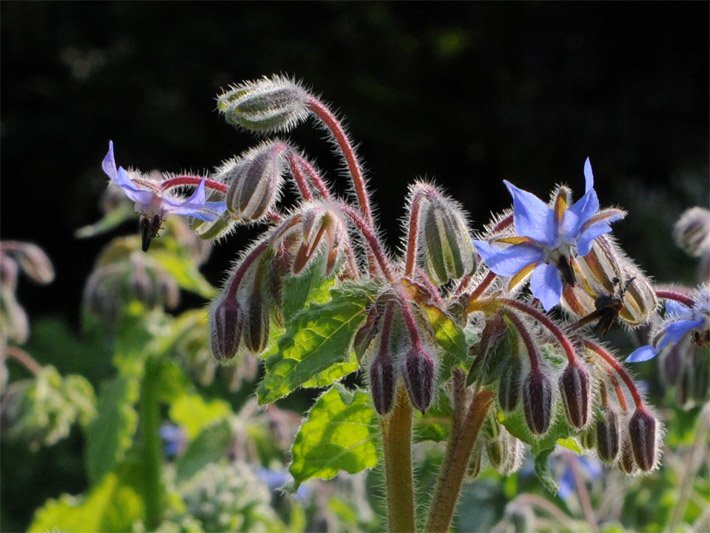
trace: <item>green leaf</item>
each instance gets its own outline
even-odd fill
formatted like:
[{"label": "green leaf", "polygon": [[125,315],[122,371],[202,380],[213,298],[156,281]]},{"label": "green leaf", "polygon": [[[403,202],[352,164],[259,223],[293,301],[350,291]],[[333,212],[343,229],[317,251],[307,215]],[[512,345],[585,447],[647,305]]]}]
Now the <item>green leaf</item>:
[{"label": "green leaf", "polygon": [[127,449],[131,446],[136,429],[138,416],[134,407],[139,395],[139,380],[132,377],[118,376],[103,384],[100,391],[97,409],[98,414],[88,426],[86,432],[86,451],[87,471],[90,482],[96,484],[122,460]]},{"label": "green leaf", "polygon": [[555,449],[548,449],[538,453],[535,457],[535,472],[538,479],[546,490],[552,494],[556,494],[558,490],[558,483],[556,479],[552,474],[549,467],[549,457]]},{"label": "green leaf", "polygon": [[442,442],[448,439],[451,426],[451,417],[452,413],[451,402],[446,394],[439,394],[436,404],[427,409],[426,414],[421,414],[418,410],[415,414],[414,442],[420,442],[429,440],[436,442]]},{"label": "green leaf", "polygon": [[180,482],[188,480],[208,464],[215,462],[225,455],[225,451],[229,445],[232,439],[232,432],[229,424],[225,419],[205,427],[196,438],[188,446],[184,453],[176,463],[177,477],[177,481]]},{"label": "green leaf", "polygon": [[194,259],[187,254],[173,250],[157,248],[151,252],[151,257],[157,261],[175,280],[180,288],[193,292],[205,298],[211,298],[216,295],[217,289],[210,284],[199,271],[198,267]]},{"label": "green leaf", "polygon": [[170,407],[170,419],[175,423],[181,426],[185,431],[189,440],[193,439],[202,432],[204,428],[213,424],[224,421],[232,413],[231,408],[229,403],[223,400],[204,400],[200,394],[184,394],[173,401]]},{"label": "green leaf", "polygon": [[299,430],[292,447],[292,462],[289,469],[294,478],[296,488],[307,479],[313,478],[330,479],[340,471],[345,471],[352,474],[374,466],[378,463],[377,440],[379,435],[378,418],[373,408],[368,393],[361,391],[348,391],[337,385],[320,396],[309,412],[307,418]]},{"label": "green leaf", "polygon": [[117,227],[124,222],[132,218],[136,217],[134,209],[129,202],[119,204],[115,209],[108,212],[98,221],[90,225],[84,226],[75,231],[75,238],[87,238],[96,236],[110,231]]},{"label": "green leaf", "polygon": [[302,388],[321,388],[328,387],[339,379],[357,370],[360,365],[356,355],[354,351],[350,351],[347,361],[334,364],[324,370],[302,384]]},{"label": "green leaf", "polygon": [[326,258],[325,254],[320,254],[315,261],[307,270],[298,276],[289,276],[284,280],[283,303],[283,310],[284,320],[288,321],[297,313],[311,304],[318,303],[326,303],[330,298],[330,290],[333,286],[334,282],[334,275],[324,279],[322,275]]},{"label": "green leaf", "polygon": [[420,303],[419,307],[423,310],[426,317],[433,330],[435,340],[439,347],[443,350],[441,380],[444,381],[449,377],[453,367],[460,363],[465,363],[468,359],[468,348],[463,330],[458,326],[450,316],[434,305],[424,304]]},{"label": "green leaf", "polygon": [[523,442],[530,445],[532,452],[536,455],[543,451],[554,449],[559,439],[567,439],[570,435],[574,433],[567,423],[566,418],[560,410],[556,410],[553,413],[554,418],[547,432],[541,437],[537,437],[531,434],[527,426],[522,410],[519,410],[506,416],[502,413],[498,411],[498,416],[499,420],[511,434]]},{"label": "green leaf", "polygon": [[80,532],[113,531],[123,531],[130,530],[133,523],[141,518],[143,513],[143,502],[133,487],[126,485],[116,473],[109,473],[101,483],[85,496],[76,497],[64,494],[57,499],[49,500],[35,512],[32,523],[29,527],[29,532],[64,531]]},{"label": "green leaf", "polygon": [[[365,317],[366,308],[374,293],[374,287],[350,284],[331,290],[331,300],[326,303],[313,305],[296,314],[286,325],[286,329],[277,346],[275,354],[267,356],[265,363],[266,374],[259,386],[257,396],[260,404],[273,402],[287,395],[333,365],[349,361],[351,357],[351,340]],[[327,378],[318,381],[324,385]],[[333,373],[337,375],[342,369]]]}]

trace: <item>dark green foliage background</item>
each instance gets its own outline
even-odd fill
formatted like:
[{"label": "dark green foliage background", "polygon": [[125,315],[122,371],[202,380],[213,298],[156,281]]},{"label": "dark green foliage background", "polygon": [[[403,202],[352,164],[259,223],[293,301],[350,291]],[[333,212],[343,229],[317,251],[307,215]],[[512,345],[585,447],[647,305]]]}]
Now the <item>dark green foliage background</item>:
[{"label": "dark green foliage background", "polygon": [[[109,139],[115,140],[118,163],[147,170],[206,169],[252,145],[254,139],[227,126],[215,112],[214,96],[230,83],[275,73],[297,76],[343,113],[366,165],[389,243],[396,246],[407,183],[419,175],[436,179],[470,211],[475,229],[487,222],[489,211],[505,208],[509,200],[500,179],[505,178],[542,196],[557,182],[566,181],[580,194],[584,157],[591,156],[602,205],[620,204],[632,213],[616,230],[629,254],[659,279],[692,282],[695,265],[671,244],[671,224],[685,207],[708,204],[709,3],[209,3],[107,3],[1,2],[1,194],[0,229],[3,238],[35,241],[47,250],[57,269],[57,281],[47,288],[20,283],[19,299],[33,318],[53,313],[77,325],[82,287],[99,250],[111,237],[81,242],[73,238],[74,229],[98,219],[97,199],[107,183],[99,167]],[[51,494],[83,490],[80,468],[68,462],[59,470],[49,457],[79,444],[75,438],[39,456],[3,447],[2,501],[16,528],[26,523],[33,509]],[[318,132],[301,126],[292,137],[332,173],[338,166]],[[47,461],[46,479],[34,479],[34,489],[8,478],[8,466],[22,461]],[[240,234],[219,246],[206,271],[215,284],[246,238]],[[62,372],[87,367],[70,359],[92,357],[83,351],[49,362],[48,355],[67,339],[36,339],[49,351],[35,354],[42,362],[55,364]]]}]

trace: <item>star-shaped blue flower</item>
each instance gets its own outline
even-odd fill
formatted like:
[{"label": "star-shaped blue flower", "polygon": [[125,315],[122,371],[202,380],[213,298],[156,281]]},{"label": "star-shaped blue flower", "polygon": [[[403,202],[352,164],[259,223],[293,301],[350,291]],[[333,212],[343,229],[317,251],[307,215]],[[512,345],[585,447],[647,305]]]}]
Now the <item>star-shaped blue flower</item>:
[{"label": "star-shaped blue flower", "polygon": [[664,349],[678,344],[688,335],[696,331],[702,339],[710,329],[710,286],[705,285],[699,289],[695,305],[689,307],[673,300],[666,300],[666,320],[653,336],[652,344],[642,346],[630,354],[625,361],[630,363],[643,362],[654,358]]},{"label": "star-shaped blue flower", "polygon": [[171,192],[162,190],[160,182],[139,176],[132,179],[123,167],[116,167],[113,148],[113,142],[109,140],[109,149],[102,163],[102,169],[112,183],[120,187],[129,199],[135,202],[135,210],[149,220],[157,215],[161,219],[168,214],[194,217],[206,221],[215,221],[226,211],[225,201],[211,202],[206,201],[205,181],[202,181],[189,198],[185,199],[175,196]]},{"label": "star-shaped blue flower", "polygon": [[599,201],[593,186],[593,175],[589,158],[584,165],[585,193],[578,201],[571,205],[571,193],[566,187],[560,188],[549,206],[531,193],[521,190],[508,182],[504,181],[513,198],[513,219],[515,236],[493,238],[490,242],[479,240],[473,241],[484,262],[490,270],[499,275],[512,277],[510,287],[514,286],[531,274],[530,284],[533,295],[541,301],[546,311],[559,304],[564,282],[574,285],[575,281],[574,257],[588,255],[595,239],[611,231],[611,223],[624,217],[625,213],[617,208],[599,210]]}]

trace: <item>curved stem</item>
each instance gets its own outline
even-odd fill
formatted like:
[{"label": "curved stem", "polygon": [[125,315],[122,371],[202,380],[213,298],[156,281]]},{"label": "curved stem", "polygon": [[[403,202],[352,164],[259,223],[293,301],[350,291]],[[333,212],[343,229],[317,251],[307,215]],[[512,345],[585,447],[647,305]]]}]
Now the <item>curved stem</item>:
[{"label": "curved stem", "polygon": [[496,274],[489,270],[486,275],[476,287],[472,292],[469,298],[470,301],[474,301],[479,298],[482,294],[490,285],[496,278]]},{"label": "curved stem", "polygon": [[439,195],[438,191],[433,187],[425,183],[417,183],[413,188],[409,211],[408,236],[406,255],[405,276],[411,275],[414,270],[418,249],[419,220],[421,208],[423,200],[432,198]]},{"label": "curved stem", "polygon": [[520,335],[525,345],[533,372],[540,372],[540,367],[539,356],[535,344],[525,326],[518,316],[514,313],[506,310],[502,314],[509,319]]},{"label": "curved stem", "polygon": [[465,417],[459,427],[453,426],[447,445],[446,455],[440,471],[430,509],[425,531],[430,532],[448,532],[466,471],[479,433],[493,400],[493,393],[487,390],[482,390],[474,395]]},{"label": "curved stem", "polygon": [[186,186],[199,186],[204,181],[206,188],[218,191],[226,194],[228,191],[228,186],[224,183],[206,178],[194,176],[182,175],[184,176],[176,176],[167,179],[161,183],[161,190],[164,191],[177,187]]},{"label": "curved stem", "polygon": [[36,376],[41,372],[42,366],[29,354],[20,348],[13,346],[6,346],[3,356],[14,359],[24,366],[29,372]]},{"label": "curved stem", "polygon": [[643,407],[644,403],[633,381],[627,372],[615,358],[606,350],[601,346],[587,339],[582,339],[584,346],[588,348],[594,353],[602,358],[621,378],[624,382],[632,397],[637,408]]},{"label": "curved stem", "polygon": [[668,290],[657,290],[655,295],[659,298],[673,300],[692,308],[695,304],[693,299],[682,293],[676,291]]},{"label": "curved stem", "polygon": [[307,184],[309,179],[313,186],[317,189],[320,195],[325,199],[330,199],[331,195],[327,186],[317,171],[309,161],[296,152],[291,151],[288,157],[289,165],[297,182],[298,186],[306,200],[310,200],[313,196],[311,191]]},{"label": "curved stem", "polygon": [[362,172],[354,150],[352,144],[339,121],[325,105],[315,97],[311,96],[308,101],[308,107],[318,119],[320,119],[332,134],[342,153],[351,176],[360,209],[367,225],[372,229],[373,223],[369,200]]},{"label": "curved stem", "polygon": [[389,530],[394,533],[415,531],[415,524],[412,455],[412,408],[405,388],[401,383],[397,390],[395,405],[389,416],[381,418],[381,427],[383,446],[385,478],[388,511]]},{"label": "curved stem", "polygon": [[392,282],[394,278],[391,268],[383,247],[378,237],[372,229],[356,210],[344,203],[340,202],[337,205],[355,224],[360,232],[367,241],[370,249],[374,255],[385,277],[388,281]]}]

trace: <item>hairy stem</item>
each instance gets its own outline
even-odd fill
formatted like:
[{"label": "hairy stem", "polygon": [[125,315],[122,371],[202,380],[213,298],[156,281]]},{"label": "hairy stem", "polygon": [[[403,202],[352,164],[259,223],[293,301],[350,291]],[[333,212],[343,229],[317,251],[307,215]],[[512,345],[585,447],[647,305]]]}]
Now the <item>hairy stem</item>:
[{"label": "hairy stem", "polygon": [[344,203],[338,203],[339,207],[354,223],[367,242],[369,247],[375,258],[387,281],[392,282],[394,279],[393,273],[383,247],[378,237],[374,231],[359,214],[355,209]]},{"label": "hairy stem", "polygon": [[693,299],[682,293],[677,291],[669,290],[657,290],[655,295],[659,298],[673,300],[692,308],[695,304]]},{"label": "hairy stem", "polygon": [[591,352],[602,358],[616,373],[624,382],[632,397],[637,408],[643,407],[644,403],[632,379],[616,358],[601,346],[587,339],[583,339],[582,341],[585,347],[589,348]]},{"label": "hairy stem", "polygon": [[194,176],[183,175],[169,178],[161,183],[161,189],[164,191],[177,187],[186,186],[199,186],[204,181],[206,188],[218,191],[226,194],[228,190],[228,186],[226,184],[206,178]]},{"label": "hairy stem", "polygon": [[141,385],[140,414],[140,423],[142,440],[141,455],[143,464],[142,475],[143,498],[145,507],[145,522],[147,530],[155,530],[162,521],[164,490],[161,477],[162,451],[159,433],[159,408],[158,393],[156,385],[160,370],[160,363],[153,358],[149,358],[146,363],[145,373]]},{"label": "hairy stem", "polygon": [[487,390],[481,390],[475,394],[464,419],[457,429],[454,425],[448,441],[446,455],[442,465],[430,509],[425,532],[448,532],[466,471],[479,433],[493,400],[493,393]]},{"label": "hairy stem", "polygon": [[412,409],[405,386],[400,384],[397,389],[395,405],[390,415],[381,419],[381,428],[383,445],[385,478],[387,499],[389,530],[394,533],[415,531],[414,495],[413,484],[412,451]]},{"label": "hairy stem", "polygon": [[42,366],[29,354],[20,348],[13,346],[7,346],[3,355],[8,358],[14,359],[24,366],[31,373],[36,376],[41,372]]}]

